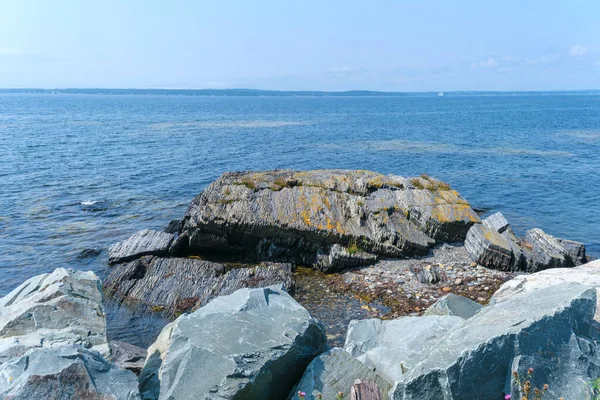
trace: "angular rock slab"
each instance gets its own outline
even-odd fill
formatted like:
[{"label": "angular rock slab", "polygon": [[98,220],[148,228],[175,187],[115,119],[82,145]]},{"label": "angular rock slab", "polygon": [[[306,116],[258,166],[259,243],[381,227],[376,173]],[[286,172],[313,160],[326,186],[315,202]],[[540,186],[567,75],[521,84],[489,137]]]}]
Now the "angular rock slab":
[{"label": "angular rock slab", "polygon": [[281,283],[287,291],[293,291],[294,287],[291,264],[263,263],[243,268],[231,268],[224,264],[189,258],[165,258],[150,256],[145,256],[132,262],[112,266],[104,282],[103,288],[107,297],[120,303],[135,306],[136,311],[161,312],[168,317],[177,316],[184,312],[190,312],[206,304],[215,297],[230,294],[241,288],[265,287]]},{"label": "angular rock slab", "polygon": [[472,259],[479,264],[493,269],[504,270],[511,270],[513,263],[513,253],[509,241],[503,236],[492,228],[482,224],[476,224],[470,228],[467,234],[465,242],[465,247]]},{"label": "angular rock slab", "polygon": [[429,342],[439,337],[458,324],[463,322],[462,318],[454,316],[426,316],[422,317],[402,317],[394,320],[384,321],[378,319],[356,320],[351,321],[349,325],[345,343],[344,350],[389,381],[394,382],[398,380],[419,361]]},{"label": "angular rock slab", "polygon": [[450,293],[437,301],[425,311],[424,315],[442,315],[457,316],[466,319],[471,318],[484,307],[482,305],[465,297],[451,293]]},{"label": "angular rock slab", "polygon": [[119,367],[133,372],[139,374],[144,366],[147,355],[147,350],[125,342],[115,341],[111,341],[109,345],[111,355],[110,358],[113,363]]},{"label": "angular rock slab", "polygon": [[[526,295],[531,292],[540,289],[563,283],[573,282],[596,288],[600,299],[600,260],[598,260],[573,268],[559,268],[549,269],[530,274],[519,275],[506,282],[495,292],[490,301],[490,304],[500,303],[511,299],[520,295]],[[598,304],[595,312],[594,319],[600,323],[600,304]]]},{"label": "angular rock slab", "polygon": [[[573,260],[569,251],[564,247],[559,239],[547,234],[542,230],[538,228],[534,228],[526,232],[525,240],[529,246],[526,250],[527,264],[527,270],[533,272],[551,268],[567,268],[576,266],[576,260]],[[565,242],[562,243],[568,243],[571,252],[577,252],[574,248],[576,242],[571,241]]]},{"label": "angular rock slab", "polygon": [[62,346],[57,348],[39,349],[32,349],[22,356],[0,365],[0,398],[15,400],[31,400],[35,399],[54,400],[71,400],[75,399],[98,400],[135,400],[140,399],[136,376],[131,372],[117,367],[113,364],[109,363],[96,351],[90,351],[77,346]]},{"label": "angular rock slab", "polygon": [[323,399],[335,399],[338,392],[343,392],[348,396],[350,388],[357,379],[374,381],[377,385],[382,399],[387,399],[390,391],[392,387],[391,383],[387,381],[342,349],[336,348],[322,354],[314,359],[307,368],[302,378],[292,393],[291,400],[299,400],[297,393],[299,391],[306,393],[306,400],[317,400],[317,394],[322,394]]},{"label": "angular rock slab", "polygon": [[497,399],[504,393],[510,393],[513,368],[518,367],[521,374],[526,374],[526,369],[532,367],[536,370],[532,384],[535,388],[547,383],[550,388],[545,398],[584,398],[584,383],[596,378],[600,369],[596,332],[591,328],[596,305],[596,290],[579,284],[567,283],[534,291],[485,308],[471,318],[458,325],[428,345],[421,355],[421,361],[412,368],[396,383],[392,399],[399,400],[470,399],[489,400]]},{"label": "angular rock slab", "polygon": [[101,286],[100,279],[92,272],[83,272],[58,268],[54,272],[39,275],[29,279],[0,300],[0,364],[12,358],[21,356],[29,349],[39,347],[53,347],[71,344],[77,344],[97,350],[105,356],[109,354],[106,333],[106,317],[102,302]]},{"label": "angular rock slab", "polygon": [[258,399],[273,400],[284,399],[301,376],[309,362],[325,349],[326,337],[322,326],[299,304],[279,286],[257,289],[241,289],[230,295],[218,297],[192,314],[182,316],[165,328],[153,346],[149,350],[149,355],[140,377],[140,387],[143,399],[230,399],[243,400]]},{"label": "angular rock slab", "polygon": [[109,250],[109,263],[112,264],[130,261],[145,255],[155,255],[157,256],[166,255],[174,238],[174,234],[153,230],[146,229],[137,232],[130,237],[112,246]]},{"label": "angular rock slab", "polygon": [[330,253],[331,246],[337,244],[346,248],[357,247],[363,252],[377,255],[398,257],[425,253],[437,241],[462,241],[470,226],[480,220],[464,199],[447,185],[432,178],[406,178],[394,175],[383,175],[368,171],[332,170],[300,171],[276,171],[225,173],[194,199],[181,223],[181,237],[188,237],[188,248],[198,252],[207,251],[236,252],[255,259],[315,265],[320,255]]}]

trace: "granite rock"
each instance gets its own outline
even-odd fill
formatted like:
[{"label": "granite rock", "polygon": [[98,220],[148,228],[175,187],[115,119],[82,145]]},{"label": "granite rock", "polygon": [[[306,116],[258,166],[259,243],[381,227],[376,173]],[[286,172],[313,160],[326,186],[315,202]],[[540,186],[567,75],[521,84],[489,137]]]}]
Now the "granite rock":
[{"label": "granite rock", "polygon": [[421,359],[430,342],[439,337],[455,326],[463,322],[462,318],[454,316],[424,316],[422,317],[403,317],[393,320],[383,321],[379,319],[355,320],[351,321],[348,328],[344,350],[386,379],[391,382],[399,381],[406,372],[414,367]]},{"label": "granite rock", "polygon": [[[356,247],[362,252],[374,255],[395,257],[425,254],[435,242],[463,240],[470,226],[480,220],[464,199],[447,185],[430,177],[406,178],[394,175],[383,175],[368,171],[328,170],[303,171],[276,171],[225,173],[194,199],[180,225],[182,235],[187,234],[188,248],[197,253],[208,252],[235,253],[251,259],[276,261],[315,265],[326,255],[330,254],[332,246],[336,244],[346,248]],[[351,257],[352,264],[357,258]]]},{"label": "granite rock", "polygon": [[163,312],[166,317],[176,316],[184,312],[190,312],[206,304],[215,297],[230,294],[241,288],[264,287],[281,283],[287,291],[293,291],[294,287],[291,264],[263,263],[255,264],[248,267],[234,266],[197,259],[187,258],[166,258],[150,256],[145,256],[134,261],[113,266],[104,281],[104,292],[111,301],[127,304],[142,312]]},{"label": "granite rock", "polygon": [[338,348],[335,348],[317,357],[310,363],[298,385],[292,391],[291,400],[299,400],[297,393],[299,391],[306,393],[306,400],[317,400],[317,395],[320,393],[324,399],[335,399],[337,394],[341,392],[347,393],[349,389],[357,379],[374,381],[377,385],[382,399],[387,399],[389,395],[392,385],[372,370],[343,350]]},{"label": "granite rock", "polygon": [[101,284],[99,278],[92,272],[83,272],[58,268],[54,272],[39,275],[27,280],[0,300],[0,364],[12,358],[22,356],[28,349],[40,347],[53,347],[74,344],[100,351],[103,355],[108,356],[109,352],[106,334],[106,317],[102,303]]},{"label": "granite rock", "polygon": [[109,250],[109,263],[112,264],[130,261],[145,255],[155,255],[157,256],[166,255],[174,238],[173,234],[159,231],[145,229],[137,232],[130,237],[112,246]]},{"label": "granite rock", "polygon": [[143,399],[227,399],[246,400],[255,399],[276,400],[285,398],[299,380],[307,365],[325,349],[326,338],[322,326],[299,304],[284,291],[280,285],[257,289],[241,289],[230,295],[218,297],[193,313],[182,316],[166,327],[149,351],[145,366],[140,376],[140,387]]},{"label": "granite rock", "polygon": [[455,326],[428,344],[419,357],[419,362],[415,364],[396,382],[392,398],[398,400],[470,399],[491,400],[499,398],[503,393],[510,394],[513,382],[512,371],[516,370],[524,376],[529,367],[536,369],[531,385],[536,388],[548,383],[549,389],[545,396],[549,398],[584,398],[585,382],[595,379],[600,371],[600,364],[597,332],[592,325],[596,304],[596,290],[572,282],[533,291],[484,308],[474,316]]},{"label": "granite rock", "polygon": [[471,318],[484,307],[482,305],[466,297],[450,293],[437,301],[425,311],[424,315],[442,315],[457,316],[466,319]]},{"label": "granite rock", "polygon": [[140,399],[136,376],[132,372],[119,368],[105,360],[98,352],[84,349],[79,346],[72,345],[53,348],[33,349],[21,356],[0,365],[0,398],[14,400],[30,400],[34,399],[55,400],[71,400],[75,399],[98,400],[135,400]]}]

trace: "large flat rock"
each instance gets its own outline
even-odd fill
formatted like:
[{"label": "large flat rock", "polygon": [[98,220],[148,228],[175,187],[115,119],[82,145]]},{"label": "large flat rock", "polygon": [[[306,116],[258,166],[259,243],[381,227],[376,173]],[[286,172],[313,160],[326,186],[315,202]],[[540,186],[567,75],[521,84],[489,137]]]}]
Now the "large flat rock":
[{"label": "large flat rock", "polygon": [[177,316],[184,312],[190,312],[206,304],[217,296],[228,295],[242,288],[264,287],[276,284],[282,284],[286,290],[290,291],[294,288],[291,265],[266,262],[242,267],[238,265],[234,266],[192,258],[166,258],[150,256],[145,256],[132,262],[111,266],[103,285],[106,296],[112,300],[132,306],[141,311],[161,312],[168,317]]},{"label": "large flat rock", "polygon": [[319,255],[328,254],[334,243],[344,247],[352,253],[359,251],[376,255],[397,257],[425,254],[435,242],[464,240],[467,230],[480,219],[464,199],[447,185],[430,177],[409,178],[366,171],[333,170],[299,171],[277,171],[225,173],[193,200],[181,224],[181,237],[187,238],[190,250],[196,252],[213,251],[229,253],[236,252],[252,259],[291,262],[313,265],[327,271],[328,267],[318,262]]},{"label": "large flat rock", "polygon": [[291,400],[299,400],[298,392],[305,392],[307,400],[316,400],[318,395],[321,394],[323,399],[336,399],[338,392],[343,392],[348,396],[349,389],[357,379],[373,381],[379,388],[381,399],[387,399],[389,395],[392,385],[375,372],[343,350],[335,347],[334,349],[322,354],[314,359],[307,368],[301,380],[292,392]]},{"label": "large flat rock", "polygon": [[444,315],[457,316],[466,319],[471,318],[484,307],[482,305],[472,300],[462,296],[451,293],[448,294],[437,301],[425,311],[424,315]]},{"label": "large flat rock", "polygon": [[53,347],[76,344],[99,351],[107,357],[109,353],[106,334],[106,317],[102,303],[101,284],[99,278],[92,272],[84,272],[58,268],[54,272],[39,275],[29,279],[0,300],[0,364],[12,358],[22,356],[28,349],[42,347]]},{"label": "large flat rock", "polygon": [[344,350],[389,381],[394,382],[400,379],[406,372],[417,364],[430,342],[439,337],[458,324],[462,323],[463,319],[455,316],[426,316],[422,317],[402,317],[395,320],[383,321],[379,319],[355,320],[351,321],[348,328]]},{"label": "large flat rock", "polygon": [[32,400],[36,399],[53,400],[72,400],[76,399],[95,400],[135,400],[140,399],[136,376],[132,372],[119,368],[105,360],[98,352],[72,345],[53,348],[37,349],[32,349],[22,356],[0,365],[0,398],[14,400]]},{"label": "large flat rock", "polygon": [[230,295],[218,297],[193,313],[179,317],[176,321],[166,326],[154,345],[149,350],[149,355],[140,377],[140,387],[143,399],[224,399],[247,400],[256,399],[275,400],[284,399],[299,380],[310,361],[325,349],[326,338],[322,326],[299,304],[279,286],[257,289],[241,289]]},{"label": "large flat rock", "polygon": [[[472,399],[489,400],[501,398],[504,393],[510,394],[513,383],[512,371],[517,371],[523,376],[530,367],[535,370],[531,386],[540,388],[546,383],[550,387],[544,398],[584,398],[585,383],[596,378],[600,362],[597,343],[597,332],[592,328],[593,316],[596,309],[596,290],[574,283],[566,283],[533,291],[487,307],[428,344],[420,356],[420,362],[409,368],[395,386],[392,398],[398,400]],[[513,399],[517,397],[517,392],[512,392]]]},{"label": "large flat rock", "polygon": [[109,250],[109,263],[114,264],[129,261],[145,255],[158,255],[156,256],[166,255],[171,244],[174,238],[174,234],[158,231],[145,229],[137,232],[130,237],[112,246]]}]

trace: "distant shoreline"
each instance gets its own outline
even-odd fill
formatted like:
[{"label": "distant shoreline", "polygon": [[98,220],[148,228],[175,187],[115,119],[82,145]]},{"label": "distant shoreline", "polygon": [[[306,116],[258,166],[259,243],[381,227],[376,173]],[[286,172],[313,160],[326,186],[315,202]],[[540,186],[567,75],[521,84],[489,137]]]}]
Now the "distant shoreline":
[{"label": "distant shoreline", "polygon": [[0,89],[0,94],[93,94],[116,95],[165,95],[188,96],[221,96],[244,97],[443,97],[470,96],[506,96],[513,95],[517,96],[532,95],[600,95],[600,90],[542,91],[449,91],[440,92],[436,91],[424,92],[394,92],[359,90],[343,91],[288,91],[245,89],[112,89],[84,88],[48,89],[26,88]]}]

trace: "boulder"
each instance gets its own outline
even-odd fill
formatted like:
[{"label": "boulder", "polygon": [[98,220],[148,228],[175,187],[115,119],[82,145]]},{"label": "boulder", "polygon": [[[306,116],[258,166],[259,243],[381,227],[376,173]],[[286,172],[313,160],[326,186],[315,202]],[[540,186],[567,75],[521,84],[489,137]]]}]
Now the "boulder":
[{"label": "boulder", "polygon": [[403,317],[394,320],[384,321],[378,319],[356,320],[351,321],[348,327],[344,350],[389,381],[394,382],[400,379],[410,369],[416,365],[429,345],[428,343],[439,337],[458,324],[462,323],[463,319],[455,316],[425,316],[423,317]]},{"label": "boulder", "polygon": [[[530,274],[519,275],[504,283],[494,294],[490,300],[490,304],[494,304],[506,301],[516,296],[529,293],[536,290],[567,282],[572,282],[593,287],[600,292],[600,260],[598,260],[573,268],[561,268],[549,269]],[[600,323],[600,304],[596,310],[594,319]]]},{"label": "boulder", "polygon": [[143,399],[256,399],[275,400],[285,398],[313,358],[323,352],[326,346],[326,337],[322,326],[279,285],[261,289],[241,289],[230,295],[218,297],[193,313],[182,316],[164,328],[156,343],[149,349],[148,358],[140,376],[140,387]]},{"label": "boulder", "polygon": [[102,355],[108,356],[109,352],[106,334],[106,317],[102,303],[101,284],[99,278],[92,272],[83,272],[58,268],[54,272],[39,275],[29,279],[0,300],[0,364],[12,358],[22,356],[28,349],[40,347],[53,347],[71,344],[77,344],[100,351]]},{"label": "boulder", "polygon": [[129,370],[137,374],[139,374],[145,363],[147,355],[147,350],[131,344],[119,341],[111,341],[109,344],[111,361],[116,365],[121,368]]},{"label": "boulder", "polygon": [[466,319],[471,318],[484,307],[482,305],[465,297],[451,293],[450,293],[437,301],[425,311],[424,315],[442,315],[457,316]]},{"label": "boulder", "polygon": [[585,247],[582,243],[554,237],[537,228],[529,230],[523,240],[518,240],[505,217],[500,213],[496,213],[483,220],[481,224],[474,224],[466,235],[465,246],[471,258],[479,264],[492,269],[517,271],[524,270],[531,272],[551,268],[572,267],[586,262]]},{"label": "boulder", "polygon": [[292,291],[294,287],[292,273],[292,266],[288,264],[262,263],[243,268],[239,265],[230,265],[189,258],[165,258],[150,256],[145,256],[134,261],[113,266],[104,281],[104,291],[107,297],[119,303],[126,303],[143,312],[161,312],[168,317],[177,316],[184,312],[190,312],[206,304],[215,297],[230,294],[241,288],[265,287],[276,284],[282,284],[286,290]]},{"label": "boulder", "polygon": [[320,270],[330,272],[342,270],[350,268],[355,268],[372,264],[377,261],[377,256],[372,254],[361,251],[355,248],[346,249],[338,244],[334,244],[331,248],[328,255],[322,255],[318,254],[315,267]]},{"label": "boulder", "polygon": [[465,247],[471,258],[479,264],[489,268],[501,270],[510,270],[513,264],[513,253],[509,241],[499,233],[485,225],[481,224],[476,224],[468,231],[465,242]]},{"label": "boulder", "polygon": [[0,365],[0,398],[4,399],[19,400],[42,399],[47,400],[71,400],[75,399],[98,400],[133,400],[140,399],[136,376],[132,372],[119,368],[105,360],[98,352],[84,349],[79,346],[72,345],[53,348],[33,349],[19,357]]},{"label": "boulder", "polygon": [[348,393],[349,389],[357,379],[374,381],[379,389],[381,399],[387,399],[392,385],[372,370],[343,350],[338,348],[335,348],[317,357],[310,363],[296,388],[292,390],[291,400],[299,400],[297,393],[300,391],[306,393],[306,400],[317,400],[317,395],[320,393],[324,399],[335,399],[337,394],[340,392]]},{"label": "boulder", "polygon": [[[455,326],[439,337],[428,343],[420,355],[419,362],[408,368],[405,374],[396,382],[392,398],[396,400],[472,399],[487,400],[499,399],[503,394],[510,394],[513,382],[512,371],[516,370],[523,376],[530,367],[535,369],[531,387],[542,387],[544,383],[550,386],[545,398],[584,398],[585,383],[597,378],[600,367],[597,331],[592,328],[593,317],[596,307],[596,290],[571,282],[533,291],[484,308],[474,316]],[[403,336],[397,335],[396,342],[398,346],[403,345]],[[517,397],[517,393],[513,392],[513,398]]]},{"label": "boulder", "polygon": [[166,255],[174,238],[174,234],[153,230],[146,229],[137,232],[130,237],[112,246],[109,250],[109,263],[112,264],[130,261],[145,255],[155,255],[157,256]]},{"label": "boulder", "polygon": [[[181,237],[187,237],[187,246],[177,246],[196,253],[209,252],[236,253],[252,259],[316,265],[324,271],[323,255],[329,255],[333,245],[374,255],[396,257],[426,254],[429,248],[437,242],[464,240],[469,227],[481,220],[463,198],[446,184],[428,177],[408,178],[365,171],[334,170],[298,171],[283,170],[278,171],[225,173],[194,199],[180,224]],[[342,264],[333,263],[333,270],[365,261],[374,262],[375,257],[361,255],[362,260],[357,257],[341,257]]]}]

